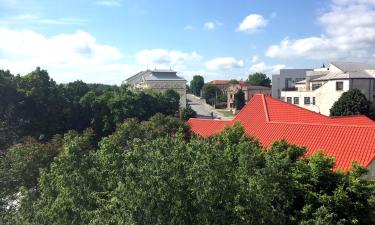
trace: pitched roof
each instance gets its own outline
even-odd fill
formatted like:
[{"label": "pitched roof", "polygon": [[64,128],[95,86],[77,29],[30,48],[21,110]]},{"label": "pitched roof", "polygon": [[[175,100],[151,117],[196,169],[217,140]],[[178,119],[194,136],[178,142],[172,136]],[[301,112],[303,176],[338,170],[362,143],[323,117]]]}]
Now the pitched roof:
[{"label": "pitched roof", "polygon": [[177,76],[177,72],[173,71],[163,71],[157,70],[159,71],[154,70],[153,72],[152,70],[150,75],[145,77],[145,80],[151,80],[155,81],[160,80],[176,80],[187,81],[184,78]]},{"label": "pitched roof", "polygon": [[363,116],[328,117],[270,97],[260,94],[256,94],[251,100],[232,121],[225,121],[197,119],[191,119],[187,122],[191,125],[193,133],[206,137],[220,132],[226,125],[230,126],[237,122],[242,122],[247,134],[258,138],[264,147],[268,147],[276,140],[286,139],[289,142],[307,148],[308,157],[318,150],[322,150],[326,155],[335,157],[336,161],[336,168],[344,171],[349,170],[354,160],[364,166],[369,166],[374,159],[375,155],[375,122]]},{"label": "pitched roof", "polygon": [[332,62],[331,64],[335,66],[339,69],[345,73],[348,72],[355,72],[372,69],[375,69],[375,66],[373,65],[368,64],[364,63],[354,62]]},{"label": "pitched roof", "polygon": [[213,80],[209,82],[216,85],[225,85],[229,83],[231,81],[229,80]]}]

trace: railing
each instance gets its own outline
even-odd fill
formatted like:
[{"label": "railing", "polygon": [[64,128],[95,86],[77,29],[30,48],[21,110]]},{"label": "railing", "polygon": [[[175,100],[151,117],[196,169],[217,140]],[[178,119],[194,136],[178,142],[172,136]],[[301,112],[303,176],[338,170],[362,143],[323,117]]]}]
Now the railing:
[{"label": "railing", "polygon": [[282,88],[282,91],[297,91],[297,88],[295,87],[292,87],[288,88]]}]

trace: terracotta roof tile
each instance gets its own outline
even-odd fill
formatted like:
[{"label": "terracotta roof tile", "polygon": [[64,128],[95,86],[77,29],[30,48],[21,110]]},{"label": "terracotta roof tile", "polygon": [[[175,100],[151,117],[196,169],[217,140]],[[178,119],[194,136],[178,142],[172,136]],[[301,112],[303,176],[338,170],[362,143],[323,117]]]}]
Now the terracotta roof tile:
[{"label": "terracotta roof tile", "polygon": [[318,150],[322,150],[325,154],[336,158],[336,168],[345,171],[350,169],[352,163],[356,161],[364,166],[369,166],[375,156],[375,122],[364,116],[328,117],[273,98],[259,94],[256,94],[251,100],[239,113],[232,121],[209,120],[197,119],[191,119],[187,122],[191,125],[193,132],[205,137],[213,135],[221,131],[226,125],[231,126],[237,121],[242,123],[248,135],[257,137],[264,147],[269,147],[276,140],[286,139],[289,142],[307,148],[308,157]]}]

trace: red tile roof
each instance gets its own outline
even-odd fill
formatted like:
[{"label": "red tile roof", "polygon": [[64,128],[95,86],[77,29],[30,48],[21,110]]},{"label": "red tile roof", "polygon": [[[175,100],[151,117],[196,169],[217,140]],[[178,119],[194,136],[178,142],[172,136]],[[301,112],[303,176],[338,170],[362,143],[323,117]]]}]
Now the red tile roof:
[{"label": "red tile roof", "polygon": [[229,80],[213,80],[209,82],[216,85],[225,85],[229,83]]},{"label": "red tile roof", "polygon": [[364,116],[328,117],[270,97],[260,94],[256,94],[251,100],[240,112],[233,120],[227,121],[200,119],[192,118],[188,122],[191,126],[194,133],[205,137],[213,135],[221,131],[226,125],[230,126],[237,122],[241,122],[245,128],[247,134],[253,136],[257,137],[264,147],[269,147],[276,140],[286,139],[289,142],[297,145],[306,147],[308,156],[313,154],[316,150],[322,150],[326,155],[335,157],[336,161],[336,168],[345,171],[349,170],[354,160],[367,168],[375,158],[375,122]]}]

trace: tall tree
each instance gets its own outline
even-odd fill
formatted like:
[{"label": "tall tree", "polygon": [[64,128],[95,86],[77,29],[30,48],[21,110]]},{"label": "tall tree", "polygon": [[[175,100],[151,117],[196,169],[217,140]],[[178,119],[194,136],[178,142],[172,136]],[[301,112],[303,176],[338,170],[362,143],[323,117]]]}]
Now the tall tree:
[{"label": "tall tree", "polygon": [[215,85],[210,83],[206,83],[203,87],[202,89],[203,93],[203,98],[206,99],[207,103],[211,104],[212,105],[216,103],[217,97],[221,94],[221,90]]},{"label": "tall tree", "polygon": [[261,73],[255,72],[257,73],[250,74],[247,79],[246,82],[250,83],[252,85],[261,86],[270,87],[271,85],[271,81],[267,76],[266,74],[262,73]]},{"label": "tall tree", "polygon": [[361,91],[357,89],[352,89],[342,94],[340,98],[335,102],[330,110],[330,115],[333,116],[357,115],[365,115],[370,117],[375,120],[375,117],[374,110],[371,103]]},{"label": "tall tree", "polygon": [[241,110],[245,105],[246,104],[245,99],[244,93],[240,88],[234,96],[234,103],[237,110]]},{"label": "tall tree", "polygon": [[191,90],[194,95],[199,96],[201,95],[201,91],[204,85],[204,79],[203,77],[199,75],[195,75],[194,77],[193,75],[193,78],[190,83],[190,88]]}]

